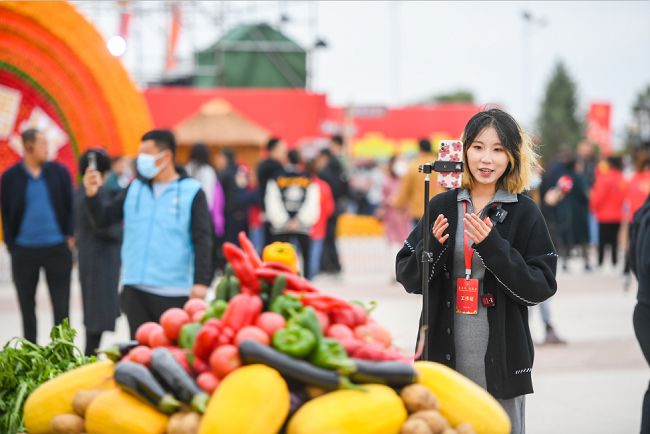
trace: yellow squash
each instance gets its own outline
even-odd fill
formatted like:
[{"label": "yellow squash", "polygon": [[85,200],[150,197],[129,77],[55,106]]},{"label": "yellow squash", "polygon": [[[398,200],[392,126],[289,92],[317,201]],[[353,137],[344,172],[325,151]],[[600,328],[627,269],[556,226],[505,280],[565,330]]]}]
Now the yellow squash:
[{"label": "yellow squash", "polygon": [[72,403],[76,393],[81,390],[107,390],[117,387],[113,381],[114,367],[113,361],[106,360],[93,363],[80,367],[45,382],[30,394],[24,405],[24,423],[29,434],[50,434],[50,420],[60,414],[75,414]]},{"label": "yellow squash", "polygon": [[115,389],[101,394],[92,401],[85,414],[86,434],[164,434],[170,417],[158,411],[151,405],[119,389]]},{"label": "yellow squash", "polygon": [[491,396],[488,392],[466,377],[446,366],[439,363],[424,361],[415,362],[415,367],[419,374],[419,382],[428,387],[438,398],[441,408],[441,414],[447,418],[450,424],[454,427],[463,422],[469,422],[474,428],[477,434],[509,434],[511,430],[511,422],[506,412],[496,399]]},{"label": "yellow squash", "polygon": [[225,377],[212,396],[201,422],[198,434],[275,434],[280,430],[289,412],[290,400],[288,387],[285,381],[276,370],[262,364],[256,364],[240,368]]},{"label": "yellow squash", "polygon": [[322,395],[308,402],[299,409],[289,422],[287,434],[398,434],[407,416],[407,412],[402,400],[393,389],[383,385],[372,384],[363,386],[369,391],[347,390],[340,390]]}]

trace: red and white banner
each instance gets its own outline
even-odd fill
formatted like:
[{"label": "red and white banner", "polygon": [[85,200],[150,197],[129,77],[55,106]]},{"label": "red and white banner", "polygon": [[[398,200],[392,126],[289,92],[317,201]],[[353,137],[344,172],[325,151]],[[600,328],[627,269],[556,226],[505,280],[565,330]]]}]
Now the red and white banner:
[{"label": "red and white banner", "polygon": [[600,147],[602,155],[607,156],[611,154],[611,103],[591,103],[587,116],[586,134],[586,138]]}]

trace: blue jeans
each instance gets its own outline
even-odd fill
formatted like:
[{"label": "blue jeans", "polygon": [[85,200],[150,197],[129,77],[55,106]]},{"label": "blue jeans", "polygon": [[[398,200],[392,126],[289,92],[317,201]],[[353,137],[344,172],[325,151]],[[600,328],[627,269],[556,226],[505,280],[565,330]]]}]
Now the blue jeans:
[{"label": "blue jeans", "polygon": [[309,263],[310,271],[310,275],[312,279],[317,275],[320,270],[320,263],[323,250],[324,239],[311,239],[310,256],[310,265]]}]

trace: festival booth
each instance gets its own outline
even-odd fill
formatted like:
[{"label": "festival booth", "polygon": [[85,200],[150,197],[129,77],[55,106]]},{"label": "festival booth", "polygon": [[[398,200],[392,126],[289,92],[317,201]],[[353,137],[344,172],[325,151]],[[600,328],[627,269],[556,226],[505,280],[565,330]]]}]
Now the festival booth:
[{"label": "festival booth", "polygon": [[202,143],[208,146],[210,154],[210,161],[214,161],[212,157],[222,150],[227,148],[233,150],[237,160],[243,161],[250,167],[254,168],[261,159],[261,148],[265,146],[270,136],[268,132],[234,111],[228,102],[220,98],[215,98],[203,104],[198,112],[178,125],[173,129],[178,145],[176,161],[185,165],[190,159],[191,146],[197,143]]}]

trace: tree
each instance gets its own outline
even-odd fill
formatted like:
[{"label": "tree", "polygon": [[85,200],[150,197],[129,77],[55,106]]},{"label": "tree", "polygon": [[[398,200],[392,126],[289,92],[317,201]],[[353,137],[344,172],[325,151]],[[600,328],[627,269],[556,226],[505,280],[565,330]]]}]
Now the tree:
[{"label": "tree", "polygon": [[570,76],[562,61],[558,61],[546,89],[546,93],[542,103],[540,113],[537,121],[539,129],[540,141],[540,151],[546,163],[556,155],[559,148],[565,146],[575,149],[578,142],[582,137],[584,130],[584,124],[578,115],[577,86]]},{"label": "tree", "polygon": [[474,102],[474,97],[472,92],[464,90],[459,90],[452,93],[432,96],[420,101],[416,102],[416,104],[447,103],[445,102],[454,103],[463,103],[467,102],[471,103]]}]

